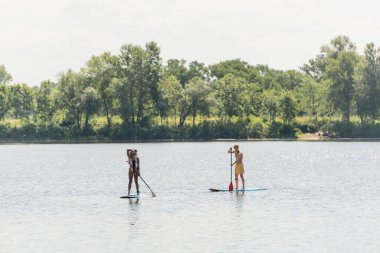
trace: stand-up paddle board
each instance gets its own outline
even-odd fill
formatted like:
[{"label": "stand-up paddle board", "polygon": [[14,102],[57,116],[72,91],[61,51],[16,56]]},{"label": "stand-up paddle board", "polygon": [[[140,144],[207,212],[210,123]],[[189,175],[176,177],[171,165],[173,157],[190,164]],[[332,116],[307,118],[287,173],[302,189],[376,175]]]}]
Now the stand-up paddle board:
[{"label": "stand-up paddle board", "polygon": [[[256,191],[267,190],[267,188],[248,188],[246,189],[237,189],[239,190],[233,189],[232,192],[241,192],[252,191]],[[210,191],[215,192],[229,192],[229,190],[227,189],[223,189],[209,188]]]},{"label": "stand-up paddle board", "polygon": [[122,198],[137,199],[141,197],[138,195],[129,195],[125,196],[119,197]]}]

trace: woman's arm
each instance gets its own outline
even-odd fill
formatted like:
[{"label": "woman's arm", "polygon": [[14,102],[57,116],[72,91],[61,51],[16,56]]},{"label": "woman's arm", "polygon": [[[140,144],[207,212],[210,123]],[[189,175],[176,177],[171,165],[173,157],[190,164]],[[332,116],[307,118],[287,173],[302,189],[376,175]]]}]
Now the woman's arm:
[{"label": "woman's arm", "polygon": [[134,151],[136,152],[138,150],[134,149],[127,149],[127,152],[126,150],[128,158],[131,158],[131,152]]}]

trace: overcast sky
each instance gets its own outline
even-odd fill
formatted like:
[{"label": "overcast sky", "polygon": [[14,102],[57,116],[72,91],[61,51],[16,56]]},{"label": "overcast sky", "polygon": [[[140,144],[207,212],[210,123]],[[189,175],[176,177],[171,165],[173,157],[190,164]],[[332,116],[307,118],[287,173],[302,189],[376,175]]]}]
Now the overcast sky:
[{"label": "overcast sky", "polygon": [[143,45],[149,41],[156,41],[161,48],[161,55],[164,60],[172,58],[182,58],[188,61],[196,60],[209,64],[215,63],[228,59],[240,58],[254,65],[265,64],[278,69],[296,69],[319,52],[320,46],[327,43],[336,35],[348,35],[356,44],[361,54],[367,42],[373,42],[380,47],[380,34],[378,26],[380,22],[380,2],[373,0],[352,1],[328,0],[0,0],[0,64],[4,65],[12,75],[15,82],[23,82],[37,86],[41,81],[49,79],[55,81],[58,73],[68,69],[79,70],[90,57],[108,51],[117,54],[122,44],[129,43]]}]

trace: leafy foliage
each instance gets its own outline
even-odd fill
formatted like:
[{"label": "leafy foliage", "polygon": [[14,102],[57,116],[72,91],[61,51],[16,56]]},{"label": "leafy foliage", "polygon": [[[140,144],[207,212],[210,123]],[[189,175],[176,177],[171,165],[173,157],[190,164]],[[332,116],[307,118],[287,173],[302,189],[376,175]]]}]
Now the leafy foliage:
[{"label": "leafy foliage", "polygon": [[[182,59],[169,59],[164,65],[161,58],[159,46],[154,42],[149,42],[142,46],[130,44],[124,44],[116,55],[107,52],[91,57],[80,71],[68,70],[59,74],[57,84],[46,80],[37,87],[12,83],[12,76],[0,64],[0,139],[42,138],[61,139],[188,139],[287,137],[294,137],[303,132],[327,131],[338,136],[380,136],[378,120],[380,105],[380,50],[372,43],[367,45],[363,55],[359,55],[353,42],[346,36],[338,36],[322,47],[319,53],[299,70],[274,70],[265,65],[252,65],[240,59],[227,60],[209,66],[197,61],[186,62]],[[359,131],[369,131],[365,134]]]}]

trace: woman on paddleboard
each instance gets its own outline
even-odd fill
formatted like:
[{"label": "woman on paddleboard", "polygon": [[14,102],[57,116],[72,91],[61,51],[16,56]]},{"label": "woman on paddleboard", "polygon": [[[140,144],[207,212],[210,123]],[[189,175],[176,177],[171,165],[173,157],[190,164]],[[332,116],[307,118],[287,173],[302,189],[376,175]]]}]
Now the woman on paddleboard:
[{"label": "woman on paddleboard", "polygon": [[238,176],[240,175],[242,182],[243,189],[245,188],[244,175],[243,155],[244,154],[240,152],[239,147],[238,145],[234,145],[233,150],[231,147],[230,150],[227,152],[232,153],[236,154],[235,155],[236,160],[235,161],[231,166],[235,165],[235,175],[236,189],[238,189]]},{"label": "woman on paddleboard", "polygon": [[135,149],[127,149],[128,162],[130,167],[129,168],[129,174],[128,195],[130,195],[130,193],[133,177],[135,182],[136,187],[137,195],[139,195],[139,187],[138,178],[140,175],[140,161],[137,155],[137,150]]}]

